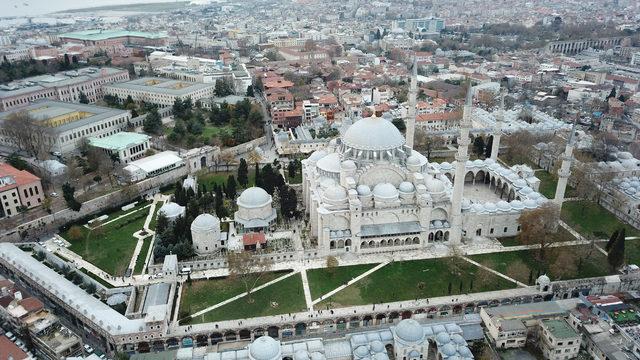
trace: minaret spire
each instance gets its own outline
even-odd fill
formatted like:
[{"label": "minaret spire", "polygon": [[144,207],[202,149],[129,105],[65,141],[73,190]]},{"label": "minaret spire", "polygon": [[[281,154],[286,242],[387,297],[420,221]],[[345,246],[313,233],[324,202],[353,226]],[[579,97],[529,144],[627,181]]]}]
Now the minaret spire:
[{"label": "minaret spire", "polygon": [[577,115],[568,138],[564,154],[562,156],[562,163],[560,168],[558,171],[558,180],[554,199],[553,200],[556,205],[561,209],[562,205],[564,201],[566,188],[571,171],[570,170],[573,160],[573,152],[575,144],[575,134],[577,125],[578,115]]},{"label": "minaret spire", "polygon": [[500,141],[504,119],[505,108],[504,103],[505,94],[504,91],[501,91],[500,98],[500,107],[496,119],[495,125],[493,131],[493,136],[491,152],[491,159],[496,160],[498,156],[499,150]]},{"label": "minaret spire", "polygon": [[409,148],[413,149],[415,130],[416,117],[417,95],[417,58],[414,54],[412,69],[412,73],[410,81],[410,87],[408,97],[408,109],[406,123],[406,144]]},{"label": "minaret spire", "polygon": [[471,127],[472,99],[473,95],[472,92],[471,83],[469,82],[466,101],[464,107],[463,117],[460,123],[460,136],[457,141],[458,145],[458,151],[456,155],[456,165],[454,182],[452,200],[451,223],[452,226],[450,238],[451,244],[459,244],[462,239],[462,216],[461,211],[464,188],[464,183],[466,168],[466,163],[469,159],[468,152],[468,147],[470,143],[469,132]]}]

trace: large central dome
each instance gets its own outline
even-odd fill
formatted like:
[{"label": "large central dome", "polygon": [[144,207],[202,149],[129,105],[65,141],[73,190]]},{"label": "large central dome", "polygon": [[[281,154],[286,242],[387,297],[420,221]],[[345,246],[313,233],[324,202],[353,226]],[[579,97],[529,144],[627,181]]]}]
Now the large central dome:
[{"label": "large central dome", "polygon": [[395,126],[389,121],[382,118],[370,117],[361,119],[350,126],[344,134],[342,140],[345,146],[359,150],[390,150],[398,148],[405,144],[405,138]]}]

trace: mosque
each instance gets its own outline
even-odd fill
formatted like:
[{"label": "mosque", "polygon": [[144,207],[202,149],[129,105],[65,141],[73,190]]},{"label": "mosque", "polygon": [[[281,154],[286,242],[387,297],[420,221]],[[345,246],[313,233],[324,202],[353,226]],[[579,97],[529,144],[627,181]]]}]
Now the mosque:
[{"label": "mosque", "polygon": [[314,338],[290,341],[282,343],[278,340],[265,335],[257,338],[246,348],[238,350],[230,350],[207,354],[206,359],[215,360],[372,360],[387,360],[391,358],[399,360],[419,360],[423,359],[446,360],[473,360],[474,356],[468,346],[467,340],[476,339],[471,332],[466,331],[456,323],[422,324],[412,319],[404,319],[389,328],[385,329],[353,333],[341,338],[331,339]]},{"label": "mosque", "polygon": [[[538,192],[540,182],[528,166],[518,165],[508,168],[498,163],[497,158],[504,108],[504,100],[493,130],[494,138],[491,157],[485,160],[469,161],[468,148],[470,143],[469,132],[472,122],[471,92],[467,97],[461,122],[456,159],[453,163],[432,163],[424,156],[413,149],[413,136],[415,129],[415,106],[409,106],[406,139],[388,119],[374,117],[364,118],[349,126],[339,139],[332,140],[324,149],[319,149],[302,162],[303,188],[303,200],[310,219],[310,237],[317,239],[319,249],[328,253],[343,252],[369,253],[422,248],[434,243],[455,244],[470,240],[475,236],[499,237],[516,235],[520,230],[518,218],[524,210],[537,208],[549,200]],[[416,81],[415,72],[411,82],[409,101],[415,103]],[[559,184],[566,184],[567,173],[561,173]]]}]

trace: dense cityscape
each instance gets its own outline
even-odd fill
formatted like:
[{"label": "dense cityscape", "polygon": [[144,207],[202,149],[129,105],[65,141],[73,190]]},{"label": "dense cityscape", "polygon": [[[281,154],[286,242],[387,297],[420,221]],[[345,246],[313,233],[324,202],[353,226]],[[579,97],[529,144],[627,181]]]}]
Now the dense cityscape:
[{"label": "dense cityscape", "polygon": [[392,0],[382,1],[249,0],[137,1],[106,0],[46,2],[38,0],[7,0],[0,15],[0,360],[44,359],[317,360],[570,360],[639,360],[640,352],[640,2],[631,0],[561,1]]}]

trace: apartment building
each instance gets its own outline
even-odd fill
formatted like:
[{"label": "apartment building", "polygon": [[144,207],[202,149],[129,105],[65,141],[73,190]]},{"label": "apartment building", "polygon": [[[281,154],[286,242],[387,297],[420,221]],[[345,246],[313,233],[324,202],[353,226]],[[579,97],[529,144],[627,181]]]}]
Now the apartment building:
[{"label": "apartment building", "polygon": [[157,105],[162,108],[172,106],[177,98],[182,99],[190,98],[193,102],[210,98],[214,96],[215,83],[188,82],[164,78],[148,77],[144,77],[136,80],[108,85],[104,87],[104,93],[117,97],[123,102],[129,95],[135,101],[142,101]]},{"label": "apartment building", "polygon": [[24,170],[19,170],[8,164],[4,163],[0,163],[0,218],[14,216],[18,214],[20,209],[24,207],[28,209],[36,207],[40,205],[44,199],[44,193],[42,187],[40,178]]},{"label": "apartment building", "polygon": [[577,356],[580,348],[581,340],[581,336],[568,324],[566,320],[560,318],[558,319],[549,319],[540,321],[540,339],[539,344],[545,358],[549,360],[566,360],[571,359]]},{"label": "apartment building", "polygon": [[150,148],[150,138],[148,135],[129,132],[120,132],[109,136],[101,138],[92,137],[88,139],[89,145],[100,149],[110,156],[114,156],[118,158],[121,164],[127,164],[132,161],[142,158]]}]

